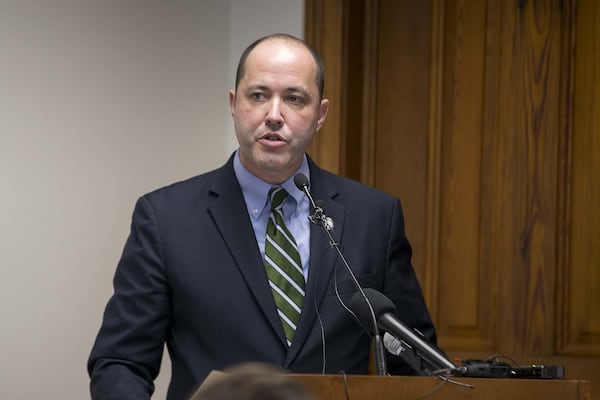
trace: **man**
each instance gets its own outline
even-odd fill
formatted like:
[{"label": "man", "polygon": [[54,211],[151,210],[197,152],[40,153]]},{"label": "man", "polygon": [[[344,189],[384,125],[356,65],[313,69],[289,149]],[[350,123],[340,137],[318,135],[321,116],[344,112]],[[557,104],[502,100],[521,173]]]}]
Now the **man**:
[{"label": "man", "polygon": [[[319,226],[309,223],[310,206],[305,194],[292,181],[297,172],[309,177],[311,194],[334,222],[334,234],[361,285],[381,291],[396,304],[399,318],[435,342],[435,331],[410,262],[411,250],[404,231],[400,202],[389,195],[332,174],[317,167],[305,154],[312,138],[325,122],[329,103],[323,96],[323,68],[319,56],[298,38],[279,34],[257,40],[243,53],[238,66],[235,91],[230,92],[230,108],[240,149],[219,169],[158,190],[139,198],[134,211],[132,228],[114,278],[115,291],[106,308],[103,323],[88,362],[93,399],[147,399],[153,390],[153,381],[158,372],[165,342],[173,365],[168,399],[186,399],[211,371],[246,362],[266,362],[297,373],[334,373],[367,374],[371,339],[345,309],[356,289],[346,271],[342,268]],[[297,313],[294,320],[280,303],[288,295],[281,292],[270,268],[279,269],[273,261],[274,235],[283,232],[296,255],[284,257],[298,268],[301,279],[293,285],[301,295],[298,304],[287,308]],[[410,369],[398,359],[387,359],[390,374],[410,373]],[[271,187],[284,188],[288,195],[273,212]]]}]

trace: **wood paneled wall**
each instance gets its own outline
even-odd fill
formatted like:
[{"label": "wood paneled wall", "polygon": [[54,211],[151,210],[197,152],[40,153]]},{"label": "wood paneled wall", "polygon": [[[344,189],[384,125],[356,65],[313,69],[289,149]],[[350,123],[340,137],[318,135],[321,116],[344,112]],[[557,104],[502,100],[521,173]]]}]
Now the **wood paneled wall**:
[{"label": "wood paneled wall", "polygon": [[441,345],[449,354],[459,357],[484,357],[494,354],[510,355],[520,363],[565,364],[568,378],[592,379],[593,397],[600,400],[600,139],[600,2],[593,0],[306,0],[306,40],[322,53],[326,67],[326,95],[333,105],[327,122],[313,143],[311,154],[324,167],[394,194],[402,200],[415,267],[437,326]]}]

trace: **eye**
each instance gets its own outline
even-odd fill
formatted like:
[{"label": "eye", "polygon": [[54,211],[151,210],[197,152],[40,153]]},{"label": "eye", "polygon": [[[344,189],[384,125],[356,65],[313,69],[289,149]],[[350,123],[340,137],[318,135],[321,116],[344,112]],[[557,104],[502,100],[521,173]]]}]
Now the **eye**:
[{"label": "eye", "polygon": [[286,101],[291,104],[295,105],[299,105],[303,104],[303,100],[301,96],[294,95],[290,95],[286,97]]},{"label": "eye", "polygon": [[249,94],[249,96],[251,100],[256,102],[260,102],[264,101],[267,97],[264,92],[254,92]]},{"label": "eye", "polygon": [[263,90],[256,90],[254,91],[249,91],[248,94],[248,100],[253,103],[257,103],[260,104],[265,102],[269,100],[269,94]]}]

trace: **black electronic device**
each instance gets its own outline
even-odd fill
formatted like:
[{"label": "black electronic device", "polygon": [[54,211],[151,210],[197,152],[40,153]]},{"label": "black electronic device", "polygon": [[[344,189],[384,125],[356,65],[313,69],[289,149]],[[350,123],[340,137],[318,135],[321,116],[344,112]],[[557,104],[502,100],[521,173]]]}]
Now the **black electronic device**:
[{"label": "black electronic device", "polygon": [[501,362],[496,359],[482,360],[468,359],[462,361],[459,367],[453,371],[453,375],[468,377],[501,378],[519,378],[542,379],[564,379],[565,375],[564,370],[564,366],[558,365],[552,365],[548,366],[535,364],[523,366],[516,365],[511,365],[505,362]]}]

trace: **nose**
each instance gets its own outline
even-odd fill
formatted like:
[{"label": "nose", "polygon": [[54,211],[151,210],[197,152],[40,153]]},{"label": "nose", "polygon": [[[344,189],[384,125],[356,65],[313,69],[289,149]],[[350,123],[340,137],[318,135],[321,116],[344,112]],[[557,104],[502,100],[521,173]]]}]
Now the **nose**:
[{"label": "nose", "polygon": [[283,118],[280,107],[281,106],[279,98],[273,98],[271,102],[269,102],[267,113],[265,118],[265,122],[268,126],[272,128],[276,128],[280,127],[283,123]]}]

